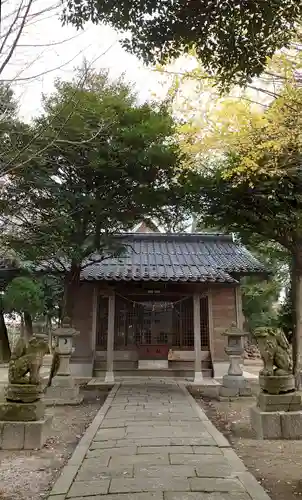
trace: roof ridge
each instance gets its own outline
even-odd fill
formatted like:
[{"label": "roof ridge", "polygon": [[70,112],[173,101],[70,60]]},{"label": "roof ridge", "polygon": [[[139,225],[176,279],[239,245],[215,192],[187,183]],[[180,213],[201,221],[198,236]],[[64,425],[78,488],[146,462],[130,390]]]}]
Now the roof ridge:
[{"label": "roof ridge", "polygon": [[187,233],[183,232],[181,233],[168,233],[150,232],[148,233],[129,233],[117,234],[116,237],[122,239],[153,240],[157,239],[174,241],[177,240],[181,241],[188,240],[186,241],[193,240],[198,241],[202,240],[211,241],[222,241],[235,243],[232,235],[228,235],[223,233]]}]

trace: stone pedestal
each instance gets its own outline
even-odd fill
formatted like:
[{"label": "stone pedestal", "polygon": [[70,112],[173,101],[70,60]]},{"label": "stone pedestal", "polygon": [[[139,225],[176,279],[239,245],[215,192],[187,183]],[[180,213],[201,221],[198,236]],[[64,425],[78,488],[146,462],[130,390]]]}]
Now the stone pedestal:
[{"label": "stone pedestal", "polygon": [[259,385],[261,389],[264,393],[273,394],[283,394],[295,391],[295,380],[293,375],[273,375],[269,376],[260,374],[259,377]]},{"label": "stone pedestal", "polygon": [[227,336],[228,344],[225,350],[226,354],[229,356],[230,364],[228,369],[228,373],[223,376],[222,380],[222,384],[220,388],[220,397],[223,398],[246,396],[251,396],[252,392],[248,382],[243,376],[243,372],[240,365],[244,351],[243,346],[243,338],[248,334],[233,325],[232,327],[223,333],[223,335]]},{"label": "stone pedestal", "polygon": [[52,418],[51,416],[47,416],[42,419],[31,421],[0,421],[0,449],[9,450],[28,450],[41,449],[43,446],[50,432]]},{"label": "stone pedestal", "polygon": [[78,385],[75,384],[74,379],[71,375],[69,376],[56,375],[53,379],[52,384],[47,390],[44,400],[45,404],[49,406],[52,405],[78,405],[83,401],[83,397],[79,393],[80,389]]},{"label": "stone pedestal", "polygon": [[223,377],[222,382],[219,393],[221,397],[252,397],[252,391],[248,381],[242,375],[234,376],[228,374]]},{"label": "stone pedestal", "polygon": [[49,432],[51,423],[51,417],[45,417],[45,406],[40,399],[42,394],[42,389],[40,385],[22,384],[9,384],[6,390],[6,401],[0,404],[0,449],[13,450],[18,450],[25,449],[29,450],[42,448]]},{"label": "stone pedestal", "polygon": [[42,386],[38,384],[37,385],[33,384],[9,384],[5,390],[5,396],[7,401],[26,403],[32,403],[36,402],[40,400],[43,393]]},{"label": "stone pedestal", "polygon": [[[257,400],[257,405],[250,410],[250,420],[257,439],[293,439],[295,440],[302,439],[302,406],[301,395],[294,390],[285,393],[286,387],[291,388],[294,383],[294,377],[290,375],[280,377],[276,376],[266,377],[261,375],[259,379],[262,390],[259,394]],[[269,389],[273,391],[273,394],[263,391]]]},{"label": "stone pedestal", "polygon": [[73,349],[73,339],[78,333],[75,329],[66,324],[54,332],[54,334],[58,339],[58,344],[56,351],[59,357],[59,365],[57,373],[52,380],[51,386],[47,388],[44,400],[47,405],[76,405],[82,402],[83,398],[79,393],[79,386],[75,384],[74,378],[71,376],[70,367],[70,359]]}]

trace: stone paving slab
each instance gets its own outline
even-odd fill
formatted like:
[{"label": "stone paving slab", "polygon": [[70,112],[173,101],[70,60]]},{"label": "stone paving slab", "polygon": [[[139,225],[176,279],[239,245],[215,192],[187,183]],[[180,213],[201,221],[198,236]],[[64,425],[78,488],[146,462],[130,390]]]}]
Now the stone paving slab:
[{"label": "stone paving slab", "polygon": [[63,470],[48,499],[51,500],[223,500],[270,500],[261,486],[247,470],[226,439],[212,424],[183,385],[170,381],[164,384],[156,380],[125,382],[114,386],[99,412],[81,440],[68,464]]}]

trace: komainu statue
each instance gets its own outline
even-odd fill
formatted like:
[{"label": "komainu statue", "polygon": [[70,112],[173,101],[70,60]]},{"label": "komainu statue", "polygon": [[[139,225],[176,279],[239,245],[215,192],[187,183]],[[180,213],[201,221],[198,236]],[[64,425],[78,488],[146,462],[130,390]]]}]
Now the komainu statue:
[{"label": "komainu statue", "polygon": [[291,347],[283,331],[279,329],[266,327],[256,328],[254,332],[264,366],[260,373],[263,376],[270,376],[275,375],[277,376],[292,375],[293,365]]},{"label": "komainu statue", "polygon": [[8,374],[8,380],[9,384],[29,384],[36,385],[40,384],[40,371],[43,361],[43,356],[49,353],[49,348],[47,340],[37,336],[32,338],[31,338],[27,344],[24,339],[20,337],[13,352],[12,351],[11,359],[9,363]]}]

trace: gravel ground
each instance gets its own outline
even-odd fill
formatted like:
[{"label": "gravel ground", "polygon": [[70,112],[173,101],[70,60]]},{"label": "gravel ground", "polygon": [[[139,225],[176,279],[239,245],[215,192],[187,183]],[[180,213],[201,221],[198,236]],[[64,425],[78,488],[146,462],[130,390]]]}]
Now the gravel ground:
[{"label": "gravel ground", "polygon": [[302,497],[302,441],[288,441],[256,440],[249,424],[249,407],[256,403],[253,398],[249,398],[228,402],[213,401],[197,399],[198,402],[212,421],[221,432],[228,438],[234,449],[244,462],[246,466],[262,485],[268,493],[272,500],[295,500]]},{"label": "gravel ground", "polygon": [[79,406],[52,407],[47,409],[47,413],[53,414],[52,433],[43,450],[22,452],[0,451],[0,500],[40,500],[46,498],[51,486],[58,476],[61,469],[68,460],[85,430],[89,425],[106,398],[106,394],[93,391],[83,391],[85,401]]}]

